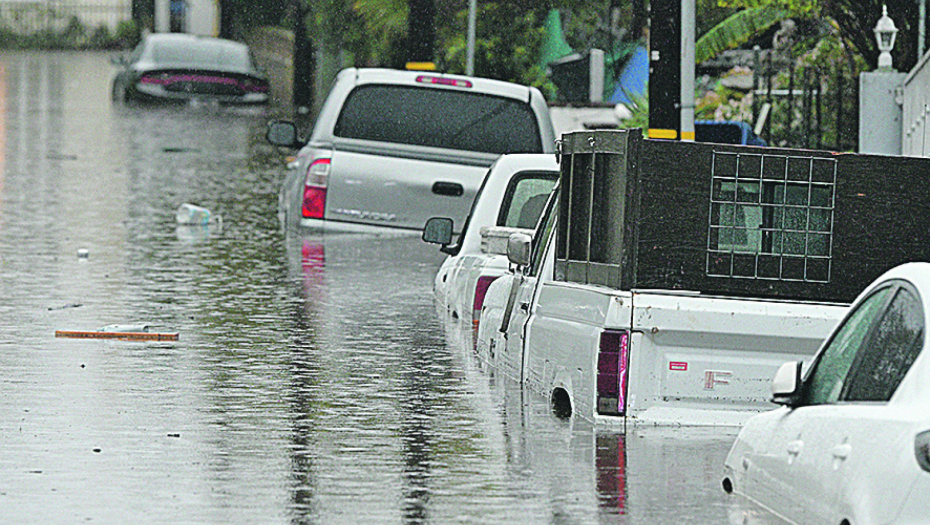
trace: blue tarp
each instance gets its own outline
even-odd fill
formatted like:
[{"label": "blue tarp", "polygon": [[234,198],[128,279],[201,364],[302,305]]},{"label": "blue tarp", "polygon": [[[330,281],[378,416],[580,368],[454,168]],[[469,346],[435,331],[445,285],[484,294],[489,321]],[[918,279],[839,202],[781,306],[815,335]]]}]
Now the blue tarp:
[{"label": "blue tarp", "polygon": [[645,98],[647,95],[647,85],[649,68],[648,51],[643,47],[639,47],[634,52],[624,67],[612,96],[610,97],[609,102],[616,104],[620,103],[625,104],[631,104],[634,102],[633,97],[638,97]]}]

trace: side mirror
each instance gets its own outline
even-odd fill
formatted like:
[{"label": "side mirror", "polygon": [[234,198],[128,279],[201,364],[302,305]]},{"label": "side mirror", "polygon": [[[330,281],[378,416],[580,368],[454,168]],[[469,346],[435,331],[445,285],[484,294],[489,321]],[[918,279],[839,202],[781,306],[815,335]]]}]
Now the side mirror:
[{"label": "side mirror", "polygon": [[507,247],[507,252],[508,260],[512,263],[519,266],[526,266],[530,263],[532,239],[530,235],[519,233],[514,233],[509,236]]},{"label": "side mirror", "polygon": [[296,125],[292,122],[283,120],[276,120],[268,123],[265,136],[267,141],[275,146],[291,148],[298,148],[302,146],[298,138]]},{"label": "side mirror", "polygon": [[123,67],[129,64],[129,60],[127,56],[121,53],[122,54],[113,55],[109,57],[110,63],[115,66]]},{"label": "side mirror", "polygon": [[789,406],[795,406],[799,403],[802,389],[802,361],[784,363],[778,370],[772,381],[772,391],[773,395],[772,402],[777,404]]},{"label": "side mirror", "polygon": [[423,228],[422,239],[426,242],[445,246],[452,242],[453,230],[453,220],[449,218],[439,217],[433,217],[428,220]]}]

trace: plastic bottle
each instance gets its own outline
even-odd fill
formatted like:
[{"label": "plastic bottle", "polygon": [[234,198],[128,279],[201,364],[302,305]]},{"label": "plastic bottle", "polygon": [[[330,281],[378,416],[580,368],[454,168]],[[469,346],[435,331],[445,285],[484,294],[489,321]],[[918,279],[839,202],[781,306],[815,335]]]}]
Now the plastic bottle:
[{"label": "plastic bottle", "polygon": [[210,210],[205,208],[188,203],[183,203],[178,209],[176,215],[177,224],[188,225],[207,225],[210,221]]}]

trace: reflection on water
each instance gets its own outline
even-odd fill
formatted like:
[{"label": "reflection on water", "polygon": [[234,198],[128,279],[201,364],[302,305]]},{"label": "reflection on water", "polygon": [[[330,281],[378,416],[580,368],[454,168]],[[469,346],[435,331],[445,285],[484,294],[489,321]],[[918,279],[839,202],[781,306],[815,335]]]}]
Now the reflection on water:
[{"label": "reflection on water", "polygon": [[[109,103],[110,67],[105,54],[11,53],[0,57],[0,160],[0,436],[0,521],[15,523],[676,523],[695,515],[710,523],[725,515],[719,468],[733,434],[650,429],[615,435],[553,417],[546,402],[497,377],[474,360],[468,336],[436,315],[430,288],[441,254],[414,236],[282,236],[275,213],[282,155],[263,143],[264,115],[213,108],[123,108]],[[55,339],[55,329],[91,329],[112,324],[150,324],[181,333],[176,343]],[[174,213],[182,202],[197,203],[223,216],[223,229],[178,227]]]}]

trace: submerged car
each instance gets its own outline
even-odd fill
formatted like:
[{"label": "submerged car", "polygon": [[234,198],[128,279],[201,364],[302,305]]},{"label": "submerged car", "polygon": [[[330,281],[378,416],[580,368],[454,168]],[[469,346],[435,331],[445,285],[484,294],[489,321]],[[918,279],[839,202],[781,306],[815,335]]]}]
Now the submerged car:
[{"label": "submerged car", "polygon": [[734,522],[743,523],[774,517],[780,522],[860,525],[900,523],[925,523],[930,515],[930,353],[927,338],[928,310],[924,305],[930,301],[930,263],[909,263],[890,270],[865,289],[807,367],[800,362],[787,363],[778,370],[772,383],[773,401],[783,407],[751,417],[742,428],[726,460],[723,489],[740,497],[731,516]]},{"label": "submerged car", "polygon": [[504,153],[555,153],[555,137],[546,100],[536,88],[494,80],[441,73],[370,68],[349,68],[339,73],[307,139],[299,138],[294,122],[272,121],[265,136],[272,145],[298,149],[296,160],[289,165],[279,196],[279,216],[286,229],[303,228],[318,231],[381,232],[420,232],[429,218],[436,216],[450,217],[462,225],[488,167]]},{"label": "submerged car", "polygon": [[454,220],[447,217],[431,218],[424,229],[423,240],[442,245],[441,251],[449,255],[442,264],[435,278],[434,291],[437,302],[454,318],[466,319],[469,324],[475,324],[479,319],[484,293],[493,280],[507,272],[509,266],[506,249],[510,234],[520,232],[531,235],[559,177],[559,167],[554,154],[514,154],[501,156],[491,167],[480,188],[458,239],[453,243]]},{"label": "submerged car", "polygon": [[257,69],[248,45],[223,39],[175,33],[157,33],[145,36],[128,57],[120,56],[113,61],[122,68],[115,76],[112,86],[112,97],[114,101],[136,102],[187,102],[195,100],[228,104],[266,104],[269,100],[269,84],[266,76]]}]

